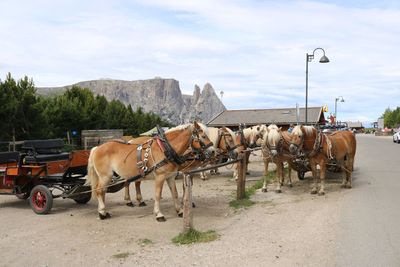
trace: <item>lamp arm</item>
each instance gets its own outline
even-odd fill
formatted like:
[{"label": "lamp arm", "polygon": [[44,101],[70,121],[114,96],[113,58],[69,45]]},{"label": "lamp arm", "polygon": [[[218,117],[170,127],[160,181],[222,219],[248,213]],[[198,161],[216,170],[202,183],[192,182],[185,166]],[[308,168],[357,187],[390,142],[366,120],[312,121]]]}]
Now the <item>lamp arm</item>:
[{"label": "lamp arm", "polygon": [[325,52],[323,48],[315,48],[312,55],[314,56],[316,50],[322,50],[323,52],[324,57],[325,56]]}]

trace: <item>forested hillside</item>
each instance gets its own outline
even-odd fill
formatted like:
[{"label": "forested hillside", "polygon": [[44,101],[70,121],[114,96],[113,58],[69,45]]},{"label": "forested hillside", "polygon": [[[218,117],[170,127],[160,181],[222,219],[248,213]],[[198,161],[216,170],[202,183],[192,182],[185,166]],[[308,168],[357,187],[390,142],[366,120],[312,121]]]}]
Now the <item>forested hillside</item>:
[{"label": "forested hillside", "polygon": [[1,120],[0,127],[0,141],[7,141],[12,140],[15,134],[15,140],[54,138],[61,138],[65,137],[67,132],[75,131],[79,133],[84,129],[124,129],[124,134],[135,136],[154,127],[157,124],[164,126],[170,126],[168,122],[162,120],[159,116],[152,113],[144,113],[140,107],[134,111],[130,105],[126,106],[118,100],[107,101],[104,96],[94,96],[92,92],[88,89],[75,86],[58,96],[48,97],[39,96],[36,92],[33,80],[26,77],[16,81],[9,72],[4,81],[0,80],[0,104],[1,102],[0,115]]}]

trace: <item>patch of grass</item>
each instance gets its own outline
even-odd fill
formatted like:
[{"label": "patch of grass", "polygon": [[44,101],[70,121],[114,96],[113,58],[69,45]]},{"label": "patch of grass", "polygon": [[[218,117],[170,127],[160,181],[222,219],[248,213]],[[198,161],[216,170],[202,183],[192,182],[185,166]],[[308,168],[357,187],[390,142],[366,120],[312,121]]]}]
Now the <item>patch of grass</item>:
[{"label": "patch of grass", "polygon": [[124,253],[120,253],[113,255],[112,254],[112,258],[117,259],[123,259],[127,258],[130,254],[129,252],[122,252]]},{"label": "patch of grass", "polygon": [[[245,189],[245,195],[244,199],[238,200],[233,200],[229,202],[229,206],[235,209],[244,208],[250,207],[251,205],[255,204],[255,202],[250,200],[250,198],[258,189],[262,188],[263,184],[263,179],[261,179],[257,181],[251,186]],[[270,181],[275,177],[274,172],[270,172],[267,177],[267,178],[268,183]]]},{"label": "patch of grass", "polygon": [[233,200],[229,202],[229,206],[235,209],[244,208],[246,208],[251,206],[256,203],[252,201],[248,198],[243,198],[245,199],[237,200]]},{"label": "patch of grass", "polygon": [[149,239],[145,238],[144,239],[140,239],[137,241],[138,245],[143,246],[149,245],[153,244],[153,241]]},{"label": "patch of grass", "polygon": [[188,244],[206,242],[210,242],[215,240],[220,236],[213,230],[209,230],[205,232],[198,231],[194,229],[190,229],[187,233],[182,233],[172,239],[173,244]]}]

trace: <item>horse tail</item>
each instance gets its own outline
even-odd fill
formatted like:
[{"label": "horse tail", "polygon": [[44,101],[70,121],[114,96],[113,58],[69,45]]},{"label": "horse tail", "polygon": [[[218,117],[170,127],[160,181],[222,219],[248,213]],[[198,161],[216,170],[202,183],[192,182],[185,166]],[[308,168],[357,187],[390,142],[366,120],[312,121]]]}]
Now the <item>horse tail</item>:
[{"label": "horse tail", "polygon": [[95,148],[92,148],[89,156],[87,170],[86,182],[85,184],[87,185],[91,185],[92,191],[92,196],[95,196],[95,191],[98,184],[99,178],[99,177],[95,168],[93,159],[95,150],[98,147],[93,147]]}]

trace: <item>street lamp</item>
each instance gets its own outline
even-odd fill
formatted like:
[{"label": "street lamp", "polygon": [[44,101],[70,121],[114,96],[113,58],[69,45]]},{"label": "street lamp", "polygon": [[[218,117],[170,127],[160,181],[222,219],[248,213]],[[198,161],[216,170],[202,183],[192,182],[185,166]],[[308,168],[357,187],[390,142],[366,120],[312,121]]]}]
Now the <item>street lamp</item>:
[{"label": "street lamp", "polygon": [[338,101],[343,102],[345,102],[344,98],[342,96],[338,96],[340,97],[335,98],[335,124],[337,124],[337,103]]},{"label": "street lamp", "polygon": [[316,50],[321,50],[323,51],[323,55],[320,60],[319,62],[322,63],[328,63],[329,61],[329,59],[325,56],[325,52],[324,49],[320,48],[315,48],[317,49],[314,49],[313,53],[309,55],[310,54],[306,53],[306,93],[305,112],[305,124],[309,123],[308,122],[308,62],[311,62],[314,58],[314,54]]}]

